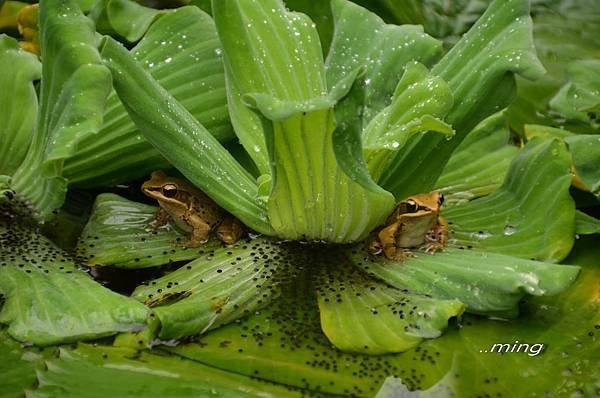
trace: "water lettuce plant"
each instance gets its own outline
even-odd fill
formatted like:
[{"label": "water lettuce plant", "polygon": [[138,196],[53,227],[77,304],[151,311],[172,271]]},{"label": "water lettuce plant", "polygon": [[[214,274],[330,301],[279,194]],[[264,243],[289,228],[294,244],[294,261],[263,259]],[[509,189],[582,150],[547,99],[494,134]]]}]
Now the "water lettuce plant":
[{"label": "water lettuce plant", "polygon": [[[280,0],[214,0],[161,11],[127,0],[44,0],[20,16],[39,12],[39,57],[23,50],[13,37],[0,35],[0,110],[0,207],[0,324],[0,349],[9,359],[25,355],[12,339],[40,347],[107,338],[100,344],[27,352],[28,362],[20,364],[9,391],[19,392],[32,383],[28,374],[39,368],[38,387],[30,396],[144,395],[147,387],[177,396],[299,396],[312,393],[372,396],[385,384],[382,395],[415,390],[464,389],[441,377],[457,366],[441,344],[464,335],[453,326],[482,317],[515,319],[523,303],[559,294],[576,281],[580,266],[560,264],[570,254],[577,236],[599,233],[599,220],[575,208],[574,188],[598,200],[600,144],[594,122],[598,104],[597,59],[572,63],[568,81],[546,100],[548,108],[590,131],[566,130],[534,118],[518,125],[512,100],[526,101],[522,89],[548,77],[535,48],[528,0],[496,0],[450,34],[415,2],[401,12],[385,1],[368,4],[376,10],[388,9],[386,18],[425,25],[393,24],[350,0],[332,0],[324,21],[290,9]],[[230,247],[212,239],[200,248],[181,247],[182,233],[175,228],[147,229],[158,207],[111,187],[138,183],[156,168],[180,174],[248,227],[250,235]],[[436,189],[447,197],[442,213],[449,223],[448,248],[432,255],[421,251],[401,262],[370,254],[364,242],[370,233],[384,223],[400,199]],[[121,295],[99,283],[107,269],[122,278],[148,271],[133,290]],[[323,9],[302,1],[285,2],[316,17]],[[408,354],[432,364],[420,377]],[[115,382],[90,392],[90,375]],[[89,209],[84,203],[89,188],[98,193]],[[573,384],[588,391],[594,385],[583,379]]]}]

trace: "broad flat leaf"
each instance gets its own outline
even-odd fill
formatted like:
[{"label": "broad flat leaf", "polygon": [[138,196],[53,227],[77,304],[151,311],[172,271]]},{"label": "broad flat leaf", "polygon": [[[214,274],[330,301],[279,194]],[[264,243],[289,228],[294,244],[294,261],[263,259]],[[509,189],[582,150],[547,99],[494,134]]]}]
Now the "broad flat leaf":
[{"label": "broad flat leaf", "polygon": [[580,211],[576,211],[575,222],[575,230],[578,235],[600,234],[600,220]]},{"label": "broad flat leaf", "polygon": [[244,96],[248,94],[264,93],[283,101],[301,102],[326,95],[325,81],[321,49],[318,35],[314,25],[306,15],[287,11],[280,0],[249,1],[224,0],[226,1],[213,1],[212,9],[220,39],[224,49],[223,59],[225,64],[230,115],[236,134],[262,174],[270,173],[269,158],[264,129],[260,116],[245,105]]},{"label": "broad flat leaf", "polygon": [[[387,375],[398,373],[400,365],[393,355],[370,355],[345,353],[335,349],[321,330],[318,307],[316,301],[314,287],[310,282],[310,273],[316,271],[307,263],[302,275],[282,288],[282,296],[265,309],[257,311],[241,321],[224,326],[201,337],[196,343],[182,344],[166,350],[211,366],[260,379],[317,391],[321,394],[333,394],[365,396],[373,396]],[[301,245],[300,250],[307,248]]]},{"label": "broad flat leaf", "polygon": [[386,24],[380,17],[346,0],[334,0],[332,5],[335,27],[335,32],[332,43],[326,62],[327,84],[330,89],[352,77],[353,71],[360,68],[364,69],[349,98],[344,99],[339,106],[350,106],[359,113],[362,120],[361,131],[381,111],[390,104],[408,62],[415,61],[429,66],[440,56],[442,43],[423,33],[421,26],[399,26]]},{"label": "broad flat leaf", "polygon": [[8,325],[8,333],[17,340],[41,346],[73,341],[94,339],[115,334],[119,332],[136,330],[144,326],[148,308],[135,301],[106,289],[81,270],[59,249],[41,235],[27,227],[18,225],[22,220],[13,220],[8,224],[5,220],[0,227],[1,258],[0,267],[0,291],[6,299],[0,313],[0,323]]},{"label": "broad flat leaf", "polygon": [[43,356],[48,356],[50,349],[40,350],[39,348],[31,347],[25,348],[18,342],[12,339],[4,330],[0,330],[0,387],[0,398],[11,398],[24,396],[24,391],[34,386],[37,380],[36,375],[36,369],[43,369]]},{"label": "broad flat leaf", "polygon": [[474,130],[469,133],[465,139],[452,155],[445,167],[442,174],[436,183],[435,190],[443,193],[445,198],[444,207],[466,202],[473,199],[487,195],[497,190],[503,182],[512,160],[519,152],[518,148],[509,144],[510,132],[504,113],[498,113],[482,121]]},{"label": "broad flat leaf", "polygon": [[443,216],[450,222],[450,244],[463,247],[472,247],[477,250],[495,252],[530,259],[557,262],[565,258],[571,249],[574,241],[575,221],[575,206],[569,192],[571,177],[569,170],[570,157],[565,144],[555,139],[544,140],[538,139],[530,142],[512,162],[503,185],[494,193],[442,211]]},{"label": "broad flat leaf", "polygon": [[334,29],[331,5],[329,1],[296,0],[285,0],[285,4],[290,10],[303,13],[309,16],[314,22],[318,31],[322,49],[324,54],[328,53],[332,38]]},{"label": "broad flat leaf", "polygon": [[569,82],[564,85],[550,102],[550,106],[556,111],[566,116],[571,119],[582,121],[592,125],[600,123],[596,120],[600,115],[600,60],[583,60],[572,62],[567,69],[567,73],[570,79]]},{"label": "broad flat leaf", "polygon": [[322,260],[319,270],[315,275],[314,282],[317,291],[322,331],[339,350],[354,352],[363,352],[371,355],[404,351],[419,344],[423,339],[440,337],[447,325],[449,318],[461,315],[465,307],[459,300],[445,300],[409,293],[405,290],[395,289],[373,279],[358,269],[349,265],[338,252],[338,256],[330,256]]},{"label": "broad flat leaf", "polygon": [[531,79],[541,76],[544,70],[536,56],[531,34],[531,20],[529,16],[528,0],[498,0],[493,2],[477,22],[445,56],[432,69],[432,73],[440,77],[448,83],[454,96],[454,106],[445,120],[456,130],[456,134],[449,142],[436,135],[428,135],[413,138],[407,145],[407,149],[398,154],[380,181],[383,187],[395,194],[396,198],[401,199],[413,194],[431,190],[453,151],[479,122],[508,104],[514,95],[515,87],[513,74],[518,74]]},{"label": "broad flat leaf", "polygon": [[[254,179],[204,127],[130,55],[125,48],[111,38],[104,37],[101,55],[113,74],[114,87],[130,116],[149,142],[175,167],[193,184],[203,191],[221,206],[237,217],[245,224],[261,233],[268,233],[272,231],[266,217],[265,210],[256,200],[258,188]],[[202,152],[202,158],[197,156]]]},{"label": "broad flat leaf", "polygon": [[[189,111],[207,130],[221,142],[229,141],[234,135],[228,116],[223,65],[220,55],[220,45],[212,18],[194,7],[182,7],[163,16],[153,24],[142,40],[130,52],[151,75]],[[88,187],[114,185],[145,177],[155,170],[170,168],[170,164],[144,137],[143,133],[138,130],[114,90],[108,98],[103,125],[99,135],[84,138],[78,152],[66,161],[64,174],[72,184]]]},{"label": "broad flat leaf", "polygon": [[129,42],[137,42],[146,32],[154,20],[169,11],[163,11],[147,7],[130,0],[102,0],[95,3],[89,15],[95,23],[97,31],[104,34],[108,34],[115,33]]},{"label": "broad flat leaf", "polygon": [[37,97],[33,82],[39,79],[41,75],[41,65],[36,56],[21,49],[16,40],[5,35],[0,35],[0,68],[3,72],[0,76],[0,85],[2,89],[0,93],[0,127],[0,174],[11,175],[23,161],[32,138],[34,131],[38,106]]},{"label": "broad flat leaf", "polygon": [[10,29],[17,30],[18,24],[17,20],[17,16],[21,9],[28,6],[30,4],[23,2],[19,1],[15,1],[7,0],[9,1],[0,0],[0,29],[5,30]]},{"label": "broad flat leaf", "polygon": [[[351,87],[350,93],[335,106],[335,114],[338,124],[333,136],[336,159],[343,171],[366,189],[374,191],[379,189],[373,180],[363,156],[363,132],[370,121],[386,107],[390,105],[399,81],[407,64],[413,60],[429,65],[437,58],[441,50],[441,43],[424,34],[421,27],[387,25],[376,15],[348,1],[338,0],[332,3],[335,28],[335,33],[326,62],[327,82],[330,90],[340,87]],[[385,122],[389,117],[382,115],[380,120]],[[378,124],[383,128],[388,127],[383,123]]]},{"label": "broad flat leaf", "polygon": [[61,348],[59,358],[46,361],[47,370],[38,373],[39,388],[27,393],[28,397],[46,397],[50,396],[71,397],[104,397],[108,396],[147,397],[253,397],[257,396],[270,397],[291,397],[300,396],[300,392],[294,392],[287,388],[259,381],[243,376],[213,368],[180,358],[157,355],[119,348],[79,344],[75,350]]},{"label": "broad flat leaf", "polygon": [[241,241],[233,247],[206,249],[202,256],[173,272],[139,287],[133,292],[132,297],[144,303],[152,308],[149,320],[150,329],[162,340],[178,339],[187,336],[202,334],[209,330],[220,327],[269,304],[272,299],[280,294],[280,285],[295,276],[295,267],[299,263],[297,256],[290,255],[284,246],[263,238],[259,238],[251,241]]},{"label": "broad flat leaf", "polygon": [[453,129],[441,120],[450,111],[453,101],[453,97],[449,87],[442,79],[431,75],[429,71],[423,65],[416,63],[409,63],[394,93],[391,104],[374,117],[363,132],[363,152],[373,178],[377,181],[387,167],[389,162],[398,151],[402,150],[408,140],[417,133],[434,132],[444,134],[449,140],[454,133]]},{"label": "broad flat leaf", "polygon": [[534,38],[537,51],[544,66],[548,72],[542,79],[534,83],[517,78],[518,96],[514,103],[510,106],[508,115],[513,129],[521,133],[523,132],[523,125],[532,123],[556,126],[564,126],[570,130],[589,134],[590,129],[599,128],[597,123],[586,123],[582,120],[566,120],[565,115],[557,114],[550,109],[549,102],[558,92],[561,87],[569,84],[565,80],[567,76],[567,71],[573,64],[583,60],[596,59],[600,58],[600,19],[595,11],[597,5],[595,0],[582,0],[580,1],[565,1],[545,2],[539,7],[535,7],[534,24]]},{"label": "broad flat leaf", "polygon": [[102,65],[96,46],[96,37],[92,22],[82,14],[77,5],[71,0],[42,0],[40,7],[40,39],[43,63],[39,113],[36,132],[24,162],[13,175],[11,186],[21,198],[32,204],[38,218],[47,219],[51,217],[52,211],[63,205],[67,181],[62,175],[62,167],[64,160],[75,152],[81,137],[96,133],[100,128],[105,101],[110,91],[111,81],[110,71]]},{"label": "broad flat leaf", "polygon": [[[332,108],[336,101],[349,90],[350,86],[336,86],[328,93],[321,50],[317,33],[313,23],[305,15],[287,12],[280,0],[244,2],[233,0],[213,2],[213,12],[224,50],[230,100],[230,112],[237,135],[263,174],[272,173],[272,186],[268,201],[269,221],[278,236],[288,239],[326,240],[333,242],[347,242],[363,238],[372,229],[383,221],[393,207],[393,197],[375,185],[367,189],[350,179],[337,163],[332,144],[335,122]],[[272,163],[273,171],[265,165],[268,155]]]},{"label": "broad flat leaf", "polygon": [[575,187],[591,193],[600,199],[600,168],[597,167],[600,160],[600,135],[589,134],[576,134],[570,131],[560,128],[556,128],[540,125],[524,125],[525,136],[530,139],[537,137],[548,138],[556,138],[560,139],[566,143],[571,154],[572,165],[575,176],[572,183]]},{"label": "broad flat leaf", "polygon": [[523,314],[521,318],[507,322],[495,320],[488,320],[473,316],[464,316],[461,330],[451,330],[439,339],[430,340],[403,354],[405,366],[403,375],[387,384],[390,388],[376,396],[383,398],[402,396],[426,397],[455,396],[521,396],[536,397],[549,396],[560,397],[574,396],[591,397],[596,395],[600,384],[600,367],[597,359],[600,354],[597,280],[600,276],[597,243],[590,237],[578,242],[574,251],[567,261],[582,266],[582,272],[576,283],[569,289],[557,296],[528,299],[521,306]]},{"label": "broad flat leaf", "polygon": [[354,264],[368,273],[399,289],[403,289],[437,298],[456,299],[465,304],[467,312],[502,317],[515,317],[518,313],[518,303],[526,295],[549,295],[556,294],[566,289],[575,279],[579,271],[579,267],[563,265],[558,265],[516,258],[499,254],[449,248],[444,251],[432,255],[421,252],[401,263],[375,258],[364,251],[358,250],[352,251],[351,260]]},{"label": "broad flat leaf", "polygon": [[131,201],[114,194],[105,193],[97,196],[91,216],[82,233],[77,245],[77,255],[85,260],[87,264],[94,266],[113,266],[121,268],[141,268],[158,266],[177,261],[192,260],[205,253],[205,249],[211,249],[215,247],[215,242],[207,243],[206,247],[194,248],[187,248],[180,246],[188,237],[169,225],[154,231],[148,228],[157,213],[158,207]]}]

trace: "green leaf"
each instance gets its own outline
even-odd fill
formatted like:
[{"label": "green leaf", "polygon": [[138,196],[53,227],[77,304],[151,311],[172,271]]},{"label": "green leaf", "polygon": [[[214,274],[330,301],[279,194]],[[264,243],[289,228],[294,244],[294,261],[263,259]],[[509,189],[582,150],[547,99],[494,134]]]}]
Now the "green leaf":
[{"label": "green leaf", "polygon": [[154,267],[177,261],[192,260],[205,253],[205,249],[215,247],[215,241],[205,247],[194,249],[180,246],[187,238],[182,233],[170,226],[153,231],[148,227],[156,214],[158,207],[131,201],[114,194],[105,193],[97,196],[90,218],[83,231],[77,245],[77,256],[85,259],[86,263],[93,266],[111,266],[132,269],[139,268]]},{"label": "green leaf", "polygon": [[168,92],[157,83],[148,72],[144,70],[122,46],[111,38],[103,38],[102,55],[114,78],[114,87],[125,107],[140,130],[159,152],[189,180],[224,208],[237,217],[245,224],[261,233],[271,233],[271,228],[266,218],[265,210],[256,200],[258,188],[253,178],[201,124]]},{"label": "green leaf", "polygon": [[317,291],[322,331],[339,350],[366,353],[371,355],[404,351],[419,344],[423,339],[439,337],[447,325],[449,318],[461,315],[465,306],[458,300],[443,300],[409,293],[405,290],[394,289],[369,277],[358,269],[343,263],[343,257],[325,260],[319,271],[315,276],[315,287]]},{"label": "green leaf", "polygon": [[413,138],[407,145],[407,149],[399,153],[393,164],[382,177],[380,184],[400,199],[416,193],[430,191],[433,187],[453,151],[479,122],[508,104],[514,95],[515,86],[512,74],[518,74],[531,79],[541,76],[544,70],[536,56],[531,33],[531,20],[529,16],[528,0],[497,0],[491,4],[485,13],[461,39],[432,69],[432,73],[447,82],[454,96],[454,106],[445,120],[458,132],[450,141],[445,141],[440,137],[432,134]]},{"label": "green leaf", "polygon": [[[263,174],[272,173],[272,186],[268,201],[269,220],[278,236],[288,239],[312,239],[345,242],[361,239],[385,219],[394,205],[392,195],[375,186],[366,189],[349,178],[337,163],[332,143],[332,138],[335,125],[332,106],[351,87],[337,86],[327,93],[321,49],[314,25],[306,16],[286,11],[281,0],[272,0],[256,3],[227,0],[213,3],[213,12],[223,47],[230,94],[230,112],[237,135]],[[268,155],[274,170],[265,163]],[[255,112],[249,107],[256,107],[259,112]]]},{"label": "green leaf", "polygon": [[136,42],[142,38],[152,23],[159,17],[167,12],[147,7],[130,0],[102,0],[95,3],[89,15],[91,19],[95,22],[97,31],[104,34],[108,34],[115,33],[129,42]]},{"label": "green leaf", "polygon": [[569,170],[570,157],[565,144],[555,139],[547,140],[538,139],[530,142],[512,162],[503,185],[493,194],[442,211],[443,216],[450,222],[450,244],[463,247],[472,247],[477,250],[490,251],[530,259],[557,262],[565,258],[571,249],[574,241],[575,220],[575,206],[569,192],[571,177]]},{"label": "green leaf", "polygon": [[269,156],[263,123],[259,114],[247,107],[243,97],[248,94],[267,94],[280,101],[302,102],[325,96],[326,89],[322,55],[318,34],[312,21],[304,15],[287,11],[280,0],[266,0],[259,3],[226,0],[213,2],[212,9],[219,36],[224,48],[223,58],[227,77],[227,84],[230,115],[236,134],[262,174],[270,173]]},{"label": "green leaf", "polygon": [[301,395],[284,387],[266,383],[243,376],[202,365],[192,361],[148,353],[138,353],[127,349],[79,344],[75,350],[61,348],[59,358],[46,361],[47,370],[38,373],[39,388],[28,392],[28,397],[46,397],[50,396],[71,397],[104,397],[108,396],[147,397],[167,396],[172,397],[254,397],[259,395],[266,397],[292,397]]},{"label": "green leaf", "polygon": [[580,211],[576,211],[575,220],[575,230],[578,235],[599,234],[600,232],[600,220]]},{"label": "green leaf", "polygon": [[445,199],[444,206],[449,206],[464,203],[470,200],[487,195],[497,190],[503,182],[512,160],[519,152],[518,148],[509,144],[510,138],[510,132],[504,112],[488,117],[469,133],[465,139],[451,156],[435,186],[435,190],[443,193]]},{"label": "green leaf", "polygon": [[335,27],[335,32],[326,63],[327,82],[330,89],[345,82],[346,79],[354,80],[353,72],[362,67],[363,72],[352,93],[339,106],[349,106],[359,113],[362,120],[361,131],[381,111],[391,103],[398,84],[407,64],[415,61],[429,66],[441,54],[441,43],[424,33],[420,26],[398,26],[385,24],[383,20],[376,15],[346,0],[334,0],[332,4]]},{"label": "green leaf", "polygon": [[441,79],[431,75],[423,65],[416,63],[409,63],[394,93],[391,104],[375,116],[363,132],[363,152],[373,178],[377,181],[388,165],[394,154],[404,147],[409,138],[419,133],[424,133],[429,131],[443,134],[449,140],[454,133],[453,129],[438,118],[442,118],[448,113],[452,106],[453,98],[449,86]]},{"label": "green leaf", "polygon": [[92,22],[83,15],[76,4],[71,0],[42,0],[40,8],[40,39],[43,63],[40,104],[36,133],[25,159],[12,178],[12,187],[20,197],[31,203],[39,219],[50,219],[52,211],[63,205],[67,181],[62,175],[63,160],[74,154],[82,137],[95,134],[100,128],[105,101],[110,91],[111,79],[109,70],[102,65],[96,47],[96,37]]},{"label": "green leaf", "polygon": [[[557,296],[526,299],[521,306],[524,316],[508,322],[472,316],[463,316],[461,330],[451,330],[439,339],[430,340],[403,354],[405,367],[400,379],[390,379],[391,390],[381,391],[378,397],[393,397],[410,390],[418,397],[463,396],[573,396],[594,396],[599,387],[600,365],[596,359],[600,353],[600,344],[597,336],[600,325],[597,303],[598,298],[597,281],[600,275],[597,258],[597,238],[590,237],[578,241],[574,251],[567,261],[582,266],[581,275],[572,287]],[[498,345],[507,345],[511,351],[498,353]]]},{"label": "green leaf", "polygon": [[431,255],[420,252],[401,263],[375,258],[364,251],[358,250],[352,251],[350,258],[355,265],[374,276],[399,289],[403,289],[441,299],[455,299],[465,304],[467,312],[502,317],[515,317],[518,313],[518,303],[526,295],[553,295],[565,290],[577,277],[579,270],[577,266],[558,265],[528,260],[492,253],[449,248],[442,252]]},{"label": "green leaf", "polygon": [[550,106],[556,111],[566,116],[571,119],[582,121],[593,125],[598,123],[597,119],[600,114],[600,60],[582,60],[572,62],[567,69],[567,73],[569,77],[569,82],[564,85],[550,102]]},{"label": "green leaf", "polygon": [[233,247],[207,249],[202,256],[173,272],[150,282],[145,286],[138,286],[131,296],[153,308],[149,320],[150,329],[162,340],[178,339],[187,336],[202,334],[226,324],[269,304],[272,299],[280,294],[280,284],[284,283],[295,276],[294,263],[295,257],[287,252],[285,246],[263,238],[248,241],[241,241]]},{"label": "green leaf", "polygon": [[0,313],[0,323],[8,324],[8,333],[17,340],[41,346],[81,340],[94,339],[115,334],[119,332],[136,330],[144,326],[148,308],[133,300],[110,291],[94,281],[83,271],[77,268],[69,257],[40,234],[11,220],[11,224],[3,223],[0,227],[1,242],[0,258],[0,292],[6,299]]},{"label": "green leaf", "polygon": [[2,375],[2,390],[0,390],[0,397],[5,398],[22,397],[25,390],[33,387],[37,381],[36,376],[36,370],[43,368],[43,355],[48,354],[37,348],[23,348],[22,344],[12,339],[4,330],[0,330],[0,371]]},{"label": "green leaf", "polygon": [[[234,135],[228,116],[224,72],[220,53],[220,44],[212,18],[194,7],[183,7],[170,12],[154,22],[142,40],[130,52],[152,76],[168,91],[214,136],[221,142],[229,141]],[[145,177],[154,170],[170,168],[170,164],[144,137],[137,129],[114,90],[108,99],[102,128],[98,136],[85,136],[77,153],[66,161],[64,173],[71,183],[78,186],[91,187],[114,185]]]},{"label": "green leaf", "polygon": [[3,89],[0,93],[0,119],[0,125],[2,129],[0,135],[0,174],[11,175],[23,161],[32,138],[34,131],[38,105],[36,91],[33,83],[41,77],[41,65],[36,56],[21,49],[16,40],[5,35],[0,35],[0,68],[3,72],[0,77],[0,85]]},{"label": "green leaf", "polygon": [[321,330],[318,308],[310,275],[317,272],[322,252],[316,251],[313,263],[307,262],[299,277],[282,287],[282,296],[273,302],[269,307],[251,314],[245,319],[222,327],[200,337],[196,343],[183,344],[167,349],[171,352],[207,365],[260,379],[315,391],[323,395],[330,394],[370,396],[376,392],[385,377],[398,371],[399,364],[392,355],[370,355],[345,353],[335,349]]}]

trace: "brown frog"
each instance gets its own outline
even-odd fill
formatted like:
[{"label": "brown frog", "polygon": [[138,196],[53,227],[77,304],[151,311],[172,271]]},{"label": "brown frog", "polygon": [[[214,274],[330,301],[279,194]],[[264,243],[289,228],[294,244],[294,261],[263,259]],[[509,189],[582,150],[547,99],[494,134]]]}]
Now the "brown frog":
[{"label": "brown frog", "polygon": [[238,241],[242,234],[242,227],[240,222],[222,209],[211,199],[188,182],[178,178],[167,176],[163,171],[154,171],[149,180],[142,184],[142,193],[158,201],[160,206],[155,218],[150,226],[154,229],[172,222],[183,231],[191,234],[189,241],[182,245],[188,247],[198,247],[207,241],[212,230],[217,229],[217,236],[223,243],[232,244]]},{"label": "brown frog", "polygon": [[400,202],[392,214],[388,219],[385,226],[376,231],[370,242],[369,249],[374,255],[383,252],[388,259],[403,261],[410,253],[409,248],[422,248],[429,253],[444,249],[448,239],[448,224],[440,215],[440,208],[443,203],[443,196],[438,192],[432,192],[412,196]]}]

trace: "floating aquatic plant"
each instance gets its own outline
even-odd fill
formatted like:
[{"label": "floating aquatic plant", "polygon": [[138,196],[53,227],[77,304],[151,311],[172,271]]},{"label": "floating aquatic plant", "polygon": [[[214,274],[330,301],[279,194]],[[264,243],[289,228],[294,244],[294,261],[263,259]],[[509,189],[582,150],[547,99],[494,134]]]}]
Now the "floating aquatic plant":
[{"label": "floating aquatic plant", "polygon": [[[331,0],[329,29],[322,20],[289,10],[281,0],[213,0],[209,14],[192,5],[161,11],[128,0],[100,0],[92,5],[71,0],[41,0],[38,25],[30,22],[37,8],[22,11],[40,43],[24,40],[20,46],[30,50],[40,49],[41,60],[22,49],[13,37],[0,36],[0,322],[6,326],[0,349],[13,359],[22,352],[7,337],[38,346],[114,337],[113,346],[49,349],[33,354],[21,373],[48,366],[31,396],[82,396],[96,380],[112,380],[109,390],[94,390],[93,394],[142,394],[150,382],[157,390],[180,396],[298,396],[312,393],[373,396],[389,377],[383,391],[443,389],[449,385],[433,370],[408,369],[408,355],[446,371],[457,367],[437,341],[453,318],[474,319],[470,313],[509,320],[519,315],[519,304],[534,297],[560,294],[574,282],[581,268],[557,263],[568,257],[577,235],[598,233],[598,220],[576,209],[571,186],[598,196],[598,141],[594,131],[587,135],[536,124],[522,125],[519,146],[509,127],[517,120],[514,107],[506,111],[522,82],[546,77],[532,38],[532,23],[527,0],[493,1],[480,18],[463,18],[459,29],[441,41],[429,35],[445,32],[437,14],[424,14],[417,4],[403,12],[380,1],[370,7],[389,10],[389,17],[426,26],[389,24],[367,9],[347,0]],[[238,243],[225,247],[214,239],[197,249],[180,245],[185,236],[175,228],[148,228],[158,209],[133,196],[102,192],[88,210],[75,211],[82,189],[104,190],[144,178],[156,168],[179,173],[253,231]],[[385,222],[399,200],[436,189],[447,198],[442,214],[450,222],[448,248],[432,255],[415,249],[414,256],[399,262],[368,253],[364,238]],[[595,127],[597,60],[576,62],[568,69],[570,79],[546,105],[573,122]],[[94,280],[103,269],[115,268],[118,275],[158,268],[127,297],[117,294]],[[59,223],[54,233],[73,229],[79,237],[71,255],[40,233],[41,224]],[[287,5],[312,13],[324,10],[295,0]],[[441,341],[460,338],[462,331],[451,330]],[[10,383],[17,392],[27,381]]]}]

